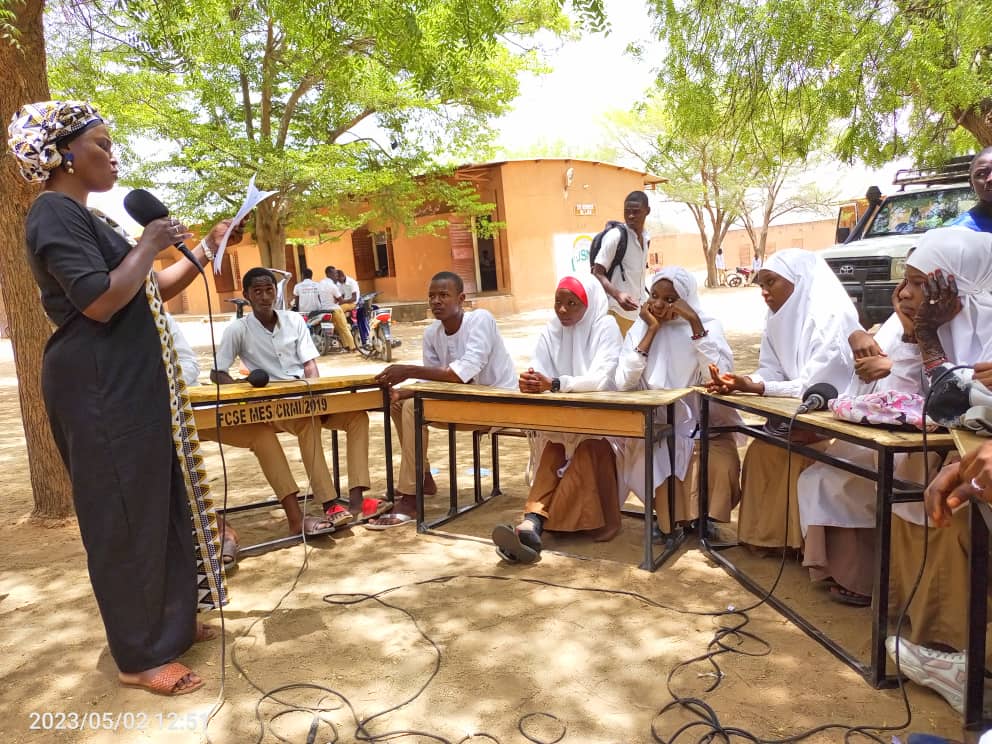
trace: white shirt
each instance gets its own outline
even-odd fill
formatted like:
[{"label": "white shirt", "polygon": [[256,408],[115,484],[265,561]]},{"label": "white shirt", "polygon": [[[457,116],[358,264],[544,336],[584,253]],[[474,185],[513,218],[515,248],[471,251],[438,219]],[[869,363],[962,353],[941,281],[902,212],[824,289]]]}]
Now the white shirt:
[{"label": "white shirt", "polygon": [[325,309],[332,310],[338,307],[336,299],[339,293],[338,283],[329,278],[325,278],[317,283],[318,287],[320,304],[320,309]]},{"label": "white shirt", "polygon": [[300,379],[304,377],[303,364],[319,357],[305,322],[299,314],[291,311],[276,310],[277,322],[272,333],[265,328],[252,313],[232,322],[225,331],[217,352],[217,368],[222,371],[227,371],[238,356],[249,370],[264,369],[272,380],[285,380]]},{"label": "white shirt", "polygon": [[[627,294],[641,305],[645,297],[644,284],[646,265],[646,236],[637,234],[624,224],[627,234],[627,245],[621,265],[614,272],[610,281],[617,290]],[[596,264],[601,265],[608,271],[615,257],[621,234],[618,227],[607,232],[603,237],[599,253],[596,258]],[[609,296],[609,310],[628,320],[636,320],[640,309],[628,310],[621,309],[616,299]]]},{"label": "white shirt", "polygon": [[295,285],[293,293],[299,300],[298,308],[300,312],[307,313],[322,309],[320,297],[320,288],[318,284],[311,279],[305,279]]},{"label": "white shirt", "polygon": [[343,300],[344,302],[357,303],[360,296],[360,289],[357,280],[345,275],[345,281],[337,284],[339,297],[346,298],[350,295],[353,297],[349,300]]},{"label": "white shirt", "polygon": [[480,309],[464,313],[461,325],[456,333],[447,336],[440,320],[435,320],[425,331],[423,341],[423,363],[425,367],[449,368],[464,382],[511,390],[517,389],[518,379],[513,363],[491,313],[486,310]]},{"label": "white shirt", "polygon": [[180,373],[187,386],[199,385],[198,380],[200,370],[198,360],[189,343],[172,315],[165,312],[165,317],[169,331],[173,339],[173,344],[178,356]]},{"label": "white shirt", "polygon": [[721,270],[725,270],[726,267],[724,254],[718,253],[715,257],[715,268]]}]

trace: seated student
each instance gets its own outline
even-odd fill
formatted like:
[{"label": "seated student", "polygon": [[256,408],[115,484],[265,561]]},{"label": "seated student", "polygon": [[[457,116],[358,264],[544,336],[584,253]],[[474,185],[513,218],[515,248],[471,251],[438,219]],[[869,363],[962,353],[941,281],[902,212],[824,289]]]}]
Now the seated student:
[{"label": "seated student", "polygon": [[294,286],[293,293],[296,299],[297,311],[308,317],[311,313],[321,309],[320,290],[318,283],[313,280],[313,273],[312,269],[307,268],[303,270],[303,279]]},{"label": "seated student", "polygon": [[[757,372],[748,376],[714,374],[708,389],[723,394],[737,391],[759,395],[798,398],[813,383],[829,383],[839,390],[846,388],[852,376],[853,360],[847,338],[861,329],[854,306],[839,281],[821,257],[801,249],[788,249],[772,255],[757,274],[757,281],[769,310],[761,345]],[[785,450],[760,441],[753,441],[746,452],[742,475],[742,498],[738,518],[738,534],[741,543],[762,548],[800,548],[802,544],[795,484],[803,468],[813,463],[809,458],[793,454],[791,467]],[[785,523],[787,504],[789,522],[787,530]]]},{"label": "seated student", "polygon": [[[874,577],[876,485],[872,482],[824,463],[815,463],[800,474],[797,486],[801,525],[805,544],[803,565],[808,567],[812,581],[833,581],[829,595],[836,601],[857,606],[870,606]],[[922,301],[922,290],[903,281],[893,294],[894,313],[874,336],[881,353],[855,358],[855,377],[844,393],[856,395],[887,391],[898,391],[918,394],[922,392],[922,363],[915,335],[915,315]],[[871,469],[877,468],[877,456],[873,450],[838,440],[828,448],[831,455]],[[923,482],[926,465],[921,453],[895,455],[895,477],[914,482]],[[940,465],[937,457],[931,464]]]},{"label": "seated student", "polygon": [[[383,385],[393,386],[407,380],[424,380],[476,384],[512,390],[516,384],[516,374],[513,363],[491,313],[481,309],[466,313],[463,308],[465,297],[462,278],[452,272],[442,271],[432,277],[428,292],[430,309],[436,320],[423,333],[423,365],[390,365],[375,378]],[[392,420],[402,447],[401,469],[396,484],[396,500],[391,513],[369,522],[366,526],[370,529],[384,529],[411,523],[416,515],[416,471],[413,399],[403,388],[392,388]],[[426,457],[428,437],[424,429],[424,493],[436,493]]]},{"label": "seated student", "polygon": [[[617,390],[684,388],[702,384],[710,378],[709,365],[728,370],[733,370],[733,354],[725,338],[722,324],[704,311],[700,302],[695,279],[684,268],[672,267],[662,269],[647,279],[648,302],[641,306],[639,319],[625,337],[616,372]],[[699,465],[695,442],[699,424],[697,395],[677,403],[675,462],[676,490],[676,522],[696,519],[698,515],[697,473]],[[711,436],[709,450],[709,514],[715,521],[728,522],[740,495],[740,462],[734,434],[721,433]],[[644,449],[642,440],[623,439],[618,460],[622,477],[621,501],[629,488],[643,500]],[[671,469],[667,441],[659,442],[653,456],[656,488],[655,507],[661,528],[667,532],[671,530],[667,497],[667,482]],[[714,426],[739,424],[737,412],[713,403],[709,418]],[[660,409],[657,420],[665,422],[665,410]]]},{"label": "seated student", "polygon": [[[498,525],[491,535],[500,556],[509,561],[534,562],[541,551],[543,530],[587,533],[596,541],[610,540],[620,531],[621,521],[615,455],[608,438],[591,438],[577,434],[536,433],[534,451],[540,453],[522,520],[517,526]],[[542,332],[529,370],[519,376],[519,390],[533,394],[612,390],[622,338],[616,321],[608,312],[607,295],[599,280],[592,275],[566,277],[559,282],[555,295],[555,315]]]},{"label": "seated student", "polygon": [[352,351],[356,348],[349,323],[344,310],[337,302],[337,298],[339,291],[337,283],[337,268],[328,265],[325,269],[325,278],[317,283],[319,304],[319,310],[330,313],[340,342],[345,349]]},{"label": "seated student", "polygon": [[[316,360],[319,356],[302,317],[294,312],[275,309],[276,283],[274,274],[265,268],[252,268],[243,277],[243,294],[252,306],[252,313],[232,322],[225,331],[217,352],[217,369],[211,372],[211,380],[223,384],[234,383],[227,371],[238,356],[248,369],[263,369],[273,381],[319,377]],[[280,493],[290,488],[288,480],[275,491],[287,515],[291,534],[297,534],[302,530],[308,535],[324,534],[352,520],[352,512],[331,502],[337,497],[324,455],[320,425],[347,429],[350,500],[351,507],[361,508],[361,493],[369,484],[367,459],[368,445],[368,417],[366,412],[331,414],[318,423],[309,418],[288,419],[271,423],[274,430],[297,435],[302,458],[315,499],[329,506],[326,517],[303,516],[297,500],[295,485],[292,493]],[[222,442],[235,443],[230,437],[248,436],[238,434],[239,426],[227,430],[221,429]]]},{"label": "seated student", "polygon": [[[918,578],[926,539],[927,556],[915,595],[907,608],[909,629],[898,642],[901,670],[907,677],[940,693],[957,711],[962,711],[967,629],[969,522],[969,507],[950,514],[941,504],[962,472],[973,473],[970,457],[967,464],[945,469],[929,488],[926,499],[937,527],[925,527],[925,508],[920,504],[897,504],[893,506],[890,598],[894,612],[905,605]],[[923,362],[931,378],[948,370],[948,365],[971,364],[992,359],[992,235],[958,227],[932,229],[922,237],[916,251],[907,259],[906,283],[924,295],[914,322]],[[893,635],[886,643],[890,656],[895,656],[896,639]],[[967,379],[965,371],[953,373]]]}]

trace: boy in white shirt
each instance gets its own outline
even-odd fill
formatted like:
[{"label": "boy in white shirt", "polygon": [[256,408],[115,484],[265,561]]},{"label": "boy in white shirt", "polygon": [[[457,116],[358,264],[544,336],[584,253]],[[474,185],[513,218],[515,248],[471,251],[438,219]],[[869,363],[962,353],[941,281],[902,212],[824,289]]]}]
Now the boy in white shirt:
[{"label": "boy in white shirt", "polygon": [[304,279],[296,284],[293,290],[293,294],[297,299],[297,308],[299,312],[308,315],[310,313],[321,309],[320,292],[319,285],[313,279],[313,271],[307,267],[303,272]]},{"label": "boy in white shirt", "polygon": [[[234,382],[227,371],[238,356],[248,369],[262,369],[268,373],[271,380],[288,380],[319,377],[316,360],[319,356],[305,322],[298,313],[275,309],[276,288],[274,275],[268,269],[252,268],[243,278],[243,295],[251,303],[252,313],[231,323],[225,331],[217,352],[218,369],[211,372],[211,379],[222,384]],[[271,425],[277,430],[296,435],[315,498],[329,508],[325,518],[303,517],[294,494],[291,498],[277,494],[287,515],[291,534],[297,534],[305,528],[307,534],[321,534],[352,520],[352,512],[332,503],[337,497],[324,455],[320,424],[306,418],[279,420]],[[370,486],[368,470],[368,415],[364,411],[326,415],[321,420],[323,427],[346,430],[347,439],[347,460],[349,475],[349,504],[351,509],[362,509],[362,492]]]},{"label": "boy in white shirt", "polygon": [[[425,331],[423,341],[423,365],[391,365],[376,377],[380,383],[392,386],[409,379],[478,384],[510,390],[517,390],[517,373],[491,313],[485,310],[475,310],[466,314],[463,308],[465,297],[462,279],[456,274],[446,271],[436,274],[431,280],[428,296],[430,308],[436,320]],[[392,388],[393,423],[402,445],[401,469],[396,484],[396,499],[392,513],[367,523],[370,529],[383,529],[413,522],[416,512],[416,480],[415,433],[412,396],[401,388]],[[424,430],[425,472],[424,493],[437,493],[426,462],[427,434]]]},{"label": "boy in white shirt", "polygon": [[[644,229],[646,219],[651,210],[647,195],[642,191],[633,191],[624,200],[624,225],[610,230],[603,235],[599,252],[592,267],[592,272],[599,280],[607,294],[609,302],[609,314],[615,318],[623,336],[637,320],[643,294],[648,244]],[[622,259],[611,275],[609,270],[616,256],[623,234],[621,230],[626,231],[625,248]]]}]

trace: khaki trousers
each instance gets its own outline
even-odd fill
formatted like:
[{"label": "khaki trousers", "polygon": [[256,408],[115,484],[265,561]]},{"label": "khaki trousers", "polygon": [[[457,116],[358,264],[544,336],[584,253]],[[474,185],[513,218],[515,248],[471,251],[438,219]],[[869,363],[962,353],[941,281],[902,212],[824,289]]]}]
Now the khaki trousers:
[{"label": "khaki trousers", "polygon": [[[412,495],[416,493],[416,468],[414,412],[413,399],[409,398],[393,404],[391,408],[391,418],[393,426],[401,445],[401,465],[399,474],[395,482],[395,489],[403,494]],[[424,469],[425,476],[429,471],[430,465],[427,454],[429,440],[428,427],[424,427],[423,435]],[[467,425],[457,425],[455,430],[464,432],[479,430],[488,431],[490,427],[475,427]]]},{"label": "khaki trousers", "polygon": [[610,310],[608,314],[615,319],[621,332],[621,336],[625,337],[627,333],[633,325],[635,321],[633,320],[629,320],[618,314],[617,312]]},{"label": "khaki trousers", "polygon": [[270,424],[246,424],[242,426],[222,427],[218,436],[218,429],[199,429],[200,438],[214,442],[219,441],[230,446],[250,449],[255,456],[266,480],[279,500],[300,491],[276,433],[281,431],[296,435],[300,450],[300,458],[310,480],[310,487],[317,501],[329,501],[335,497],[334,486],[324,456],[323,443],[320,438],[320,430],[311,419],[301,418],[275,422]]},{"label": "khaki trousers", "polygon": [[359,488],[368,489],[371,484],[369,465],[369,418],[367,412],[363,411],[329,414],[322,417],[323,428],[344,431],[346,439],[346,462],[348,474],[348,483],[349,489]]},{"label": "khaki trousers", "polygon": [[339,307],[333,310],[331,313],[333,323],[340,341],[343,347],[349,350],[354,350],[355,346],[350,327],[343,309]]}]

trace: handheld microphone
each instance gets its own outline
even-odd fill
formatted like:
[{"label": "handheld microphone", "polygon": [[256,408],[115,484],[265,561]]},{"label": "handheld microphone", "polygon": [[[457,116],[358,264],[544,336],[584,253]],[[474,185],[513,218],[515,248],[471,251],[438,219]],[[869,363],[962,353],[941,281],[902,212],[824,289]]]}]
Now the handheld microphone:
[{"label": "handheld microphone", "polygon": [[810,387],[803,393],[801,405],[797,408],[797,414],[803,414],[815,411],[823,410],[827,407],[828,401],[837,398],[838,392],[834,386],[828,383],[816,383]]},{"label": "handheld microphone", "polygon": [[[145,227],[150,221],[169,216],[169,210],[159,199],[149,192],[143,189],[134,189],[124,197],[123,205],[128,214],[138,223]],[[202,274],[204,269],[188,247],[180,240],[173,244],[198,270]]]},{"label": "handheld microphone", "polygon": [[983,384],[973,379],[965,379],[956,372],[949,372],[942,375],[933,386],[930,394],[929,403],[926,413],[937,424],[947,427],[962,427],[962,417],[974,406],[992,406],[992,392]]},{"label": "handheld microphone", "polygon": [[257,388],[264,387],[269,383],[270,379],[269,374],[263,369],[256,369],[250,371],[247,377],[242,380],[247,382],[252,386]]}]

